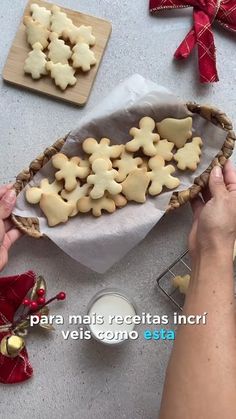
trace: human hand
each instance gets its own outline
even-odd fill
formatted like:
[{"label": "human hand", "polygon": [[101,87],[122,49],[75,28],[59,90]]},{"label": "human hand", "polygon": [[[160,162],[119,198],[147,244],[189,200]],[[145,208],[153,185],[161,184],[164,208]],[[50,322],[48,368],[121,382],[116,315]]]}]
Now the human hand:
[{"label": "human hand", "polygon": [[0,271],[2,271],[8,261],[8,252],[11,246],[21,235],[21,233],[18,229],[14,227],[9,217],[14,207],[16,200],[16,196],[15,192],[12,188],[12,185],[7,185],[3,186],[0,186]]},{"label": "human hand", "polygon": [[192,201],[193,217],[193,223],[191,231],[189,235],[189,248],[192,258],[198,252],[210,249],[220,249],[221,251],[228,250],[233,252],[234,242],[236,238],[236,171],[229,159],[222,170],[218,165],[214,167],[210,175],[209,184],[208,188],[202,192],[202,198],[198,197]]}]

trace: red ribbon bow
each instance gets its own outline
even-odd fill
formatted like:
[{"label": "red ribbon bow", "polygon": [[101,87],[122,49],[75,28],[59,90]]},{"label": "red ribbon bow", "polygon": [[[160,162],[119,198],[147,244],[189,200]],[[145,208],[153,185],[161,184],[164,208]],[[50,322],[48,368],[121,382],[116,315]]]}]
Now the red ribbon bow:
[{"label": "red ribbon bow", "polygon": [[[28,292],[34,285],[36,278],[33,272],[30,271],[23,274],[10,277],[0,277],[0,326],[4,326],[13,322],[15,313],[21,304]],[[16,383],[24,381],[32,376],[33,370],[29,362],[26,348],[23,348],[18,356],[14,358],[12,358],[5,356],[0,353],[0,382],[7,384]],[[9,332],[0,332],[0,342],[3,337],[9,334]]]},{"label": "red ribbon bow", "polygon": [[225,29],[236,32],[236,4],[235,0],[161,0],[150,0],[150,9],[151,13],[155,13],[160,10],[180,8],[193,6],[194,10],[193,11],[194,25],[176,51],[174,56],[178,59],[184,59],[188,57],[197,43],[198,47],[198,57],[199,63],[200,81],[204,83],[219,81],[216,66],[216,59],[214,39],[211,25],[215,21],[222,25]]}]

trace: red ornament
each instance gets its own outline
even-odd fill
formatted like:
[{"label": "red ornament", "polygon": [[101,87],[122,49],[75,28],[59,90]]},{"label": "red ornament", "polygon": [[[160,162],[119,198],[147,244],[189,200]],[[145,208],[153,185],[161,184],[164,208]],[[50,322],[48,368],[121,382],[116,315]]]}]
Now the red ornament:
[{"label": "red ornament", "polygon": [[59,293],[58,293],[56,297],[58,301],[59,300],[63,300],[67,297],[66,296],[65,292],[61,292]]},{"label": "red ornament", "polygon": [[42,288],[41,288],[37,290],[37,294],[40,298],[41,297],[45,295],[45,290]]},{"label": "red ornament", "polygon": [[45,300],[46,302],[45,297],[39,297],[37,300],[38,305],[40,305],[41,307],[41,305],[45,304]]},{"label": "red ornament", "polygon": [[27,299],[24,299],[22,304],[25,306],[29,306],[31,302],[31,300],[30,300],[26,298]]},{"label": "red ornament", "polygon": [[201,82],[206,83],[219,81],[216,66],[216,52],[212,27],[214,20],[226,29],[236,33],[236,9],[235,0],[154,0],[150,0],[150,12],[154,14],[161,10],[189,7],[193,7],[193,11],[194,25],[176,51],[174,55],[176,59],[185,59],[189,56],[196,45],[198,46],[198,52],[200,79]]},{"label": "red ornament", "polygon": [[36,311],[38,308],[38,303],[36,301],[32,301],[30,304],[30,308],[32,311]]},{"label": "red ornament", "polygon": [[[21,304],[23,300],[29,291],[34,285],[36,278],[33,272],[29,271],[24,274],[8,277],[1,277],[0,280],[0,326],[3,326],[13,322],[15,313]],[[33,370],[28,359],[27,349],[24,347],[18,356],[14,358],[6,357],[0,353],[0,382],[5,384],[18,383],[26,380],[32,376]],[[5,332],[0,332],[0,342],[4,336],[8,335],[9,331]]]}]

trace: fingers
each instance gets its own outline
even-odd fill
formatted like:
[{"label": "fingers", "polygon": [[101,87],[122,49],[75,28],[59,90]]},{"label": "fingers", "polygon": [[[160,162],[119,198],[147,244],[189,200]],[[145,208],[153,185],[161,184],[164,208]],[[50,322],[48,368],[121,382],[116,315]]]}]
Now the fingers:
[{"label": "fingers", "polygon": [[[3,237],[2,242],[0,240],[0,271],[4,268],[8,261],[8,252],[13,243],[19,238],[20,238],[22,234],[18,229],[14,228],[13,228],[7,232]],[[0,220],[0,226],[1,228],[1,223],[3,224],[2,220]]]},{"label": "fingers", "polygon": [[215,166],[212,170],[210,174],[209,183],[209,189],[212,196],[213,197],[219,198],[227,192],[227,189],[225,184],[223,175],[222,170],[220,166]]},{"label": "fingers", "polygon": [[5,185],[1,185],[0,188],[0,200],[6,192],[10,189],[12,188],[13,184],[12,182],[11,184]]},{"label": "fingers", "polygon": [[225,183],[228,191],[231,192],[236,191],[236,171],[234,167],[232,162],[229,160],[228,159],[224,166],[224,168],[223,170]]},{"label": "fingers", "polygon": [[0,219],[4,220],[5,219],[9,217],[14,207],[16,200],[16,195],[14,190],[12,189],[10,189],[3,195],[0,201]]},{"label": "fingers", "polygon": [[197,196],[196,198],[190,201],[193,213],[194,220],[197,219],[200,214],[200,213],[204,206],[204,204],[200,196]]}]

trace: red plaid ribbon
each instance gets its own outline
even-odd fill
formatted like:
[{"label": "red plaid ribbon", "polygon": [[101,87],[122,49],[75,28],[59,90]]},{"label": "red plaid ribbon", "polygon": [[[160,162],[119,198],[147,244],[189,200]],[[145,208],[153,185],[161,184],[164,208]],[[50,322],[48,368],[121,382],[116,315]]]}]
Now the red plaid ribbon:
[{"label": "red plaid ribbon", "polygon": [[[3,326],[13,322],[15,313],[30,289],[33,287],[36,279],[33,272],[30,271],[23,274],[10,277],[0,277],[0,325]],[[29,362],[26,348],[23,348],[19,355],[15,358],[11,358],[3,355],[0,352],[0,382],[6,384],[16,383],[24,381],[32,376],[33,370]],[[0,341],[5,335],[10,334],[7,332],[0,332]]]},{"label": "red plaid ribbon", "polygon": [[222,25],[225,29],[236,32],[236,0],[170,0],[150,0],[150,12],[154,14],[160,10],[190,7],[194,8],[193,13],[194,25],[178,48],[175,53],[175,58],[180,59],[184,59],[188,57],[197,43],[198,47],[198,56],[200,77],[200,81],[204,83],[219,81],[216,66],[216,53],[213,34],[211,25],[215,21]]}]

